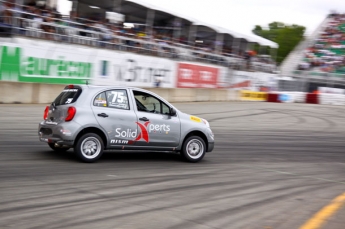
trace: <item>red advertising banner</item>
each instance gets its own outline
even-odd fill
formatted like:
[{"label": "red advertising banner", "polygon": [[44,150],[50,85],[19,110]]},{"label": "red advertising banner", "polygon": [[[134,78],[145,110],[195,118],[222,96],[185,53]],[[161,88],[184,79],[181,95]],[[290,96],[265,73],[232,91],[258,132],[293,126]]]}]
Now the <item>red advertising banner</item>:
[{"label": "red advertising banner", "polygon": [[216,88],[218,87],[217,83],[218,81],[219,69],[215,67],[213,67],[191,64],[183,63],[179,63],[178,65],[177,78],[177,87],[180,88]]}]

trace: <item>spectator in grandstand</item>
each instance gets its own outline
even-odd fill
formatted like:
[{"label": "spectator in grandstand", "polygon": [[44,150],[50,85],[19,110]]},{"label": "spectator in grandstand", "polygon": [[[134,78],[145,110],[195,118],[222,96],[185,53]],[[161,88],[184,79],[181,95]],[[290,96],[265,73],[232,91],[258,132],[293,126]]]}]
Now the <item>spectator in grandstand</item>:
[{"label": "spectator in grandstand", "polygon": [[34,12],[33,20],[38,23],[38,25],[40,28],[43,21],[43,19],[42,14],[40,9],[36,8]]},{"label": "spectator in grandstand", "polygon": [[51,10],[46,10],[44,13],[44,22],[45,22],[41,27],[44,32],[45,32],[44,37],[49,40],[53,40],[55,31],[54,20],[55,22],[54,14],[52,14]]},{"label": "spectator in grandstand", "polygon": [[68,26],[73,27],[79,27],[80,25],[78,20],[77,13],[76,11],[71,11],[70,14],[69,18],[66,21],[68,22]]},{"label": "spectator in grandstand", "polygon": [[344,62],[345,60],[345,16],[340,14],[335,14],[335,13],[330,16],[332,19],[323,32],[320,33],[319,37],[315,40],[315,44],[307,49],[305,53],[305,58],[303,62],[299,64],[298,69],[301,70],[314,70],[324,72],[336,72],[341,73],[345,66]]},{"label": "spectator in grandstand", "polygon": [[[104,21],[96,23],[92,26],[102,33],[101,37],[101,41],[105,42],[109,42],[114,39],[113,33],[108,27],[106,22]],[[101,43],[102,46],[104,46],[104,43]]]}]

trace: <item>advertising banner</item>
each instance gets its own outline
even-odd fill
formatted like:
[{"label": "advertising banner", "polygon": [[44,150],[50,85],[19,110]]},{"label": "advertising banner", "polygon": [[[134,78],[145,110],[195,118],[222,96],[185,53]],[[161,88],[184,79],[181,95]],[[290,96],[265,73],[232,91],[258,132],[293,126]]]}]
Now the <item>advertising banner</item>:
[{"label": "advertising banner", "polygon": [[267,93],[265,92],[257,92],[253,91],[241,90],[240,93],[240,99],[246,101],[266,101],[267,99]]},{"label": "advertising banner", "polygon": [[176,62],[168,59],[148,56],[144,56],[130,53],[121,53],[113,51],[100,50],[95,57],[95,67],[94,76],[92,83],[96,85],[117,85],[139,87],[155,87],[158,80],[160,82],[159,87],[170,88],[174,88],[176,84],[175,80],[176,70]]},{"label": "advertising banner", "polygon": [[86,58],[89,56],[82,52],[71,51],[70,49],[57,48],[53,48],[49,45],[45,46],[37,42],[34,44],[28,44],[24,45],[20,44],[4,43],[0,45],[0,80],[22,82],[44,83],[65,84],[82,84],[91,78],[93,64]]},{"label": "advertising banner", "polygon": [[180,88],[217,88],[218,86],[218,80],[219,68],[215,67],[201,65],[186,63],[178,63],[177,66],[177,87]]},{"label": "advertising banner", "polygon": [[18,38],[16,43],[2,43],[0,46],[0,80],[7,81],[64,84],[84,84],[86,83],[98,85],[120,85],[138,87],[156,87],[157,80],[160,82],[159,87],[167,87],[172,88],[176,87],[176,62],[168,59],[140,55],[75,45],[61,44],[43,41],[36,41],[29,39]]},{"label": "advertising banner", "polygon": [[345,89],[338,88],[322,87],[318,87],[319,94],[320,93],[335,94],[345,94]]},{"label": "advertising banner", "polygon": [[260,72],[253,72],[237,71],[233,71],[233,76],[230,84],[229,84],[228,88],[234,89],[245,90],[255,91],[259,92],[260,91],[264,92],[273,91],[277,90],[277,75],[268,73]]}]

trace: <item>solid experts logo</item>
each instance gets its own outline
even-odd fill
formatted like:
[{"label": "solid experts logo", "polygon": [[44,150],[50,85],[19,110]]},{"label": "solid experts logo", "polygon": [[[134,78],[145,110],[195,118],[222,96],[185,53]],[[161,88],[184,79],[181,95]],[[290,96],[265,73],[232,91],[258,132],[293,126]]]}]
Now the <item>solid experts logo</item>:
[{"label": "solid experts logo", "polygon": [[[162,124],[160,125],[156,124],[152,124],[148,121],[144,123],[136,122],[135,122],[139,128],[141,130],[136,129],[134,130],[129,128],[129,129],[116,128],[115,131],[116,133],[115,138],[117,139],[112,139],[111,138],[110,143],[115,144],[133,144],[134,142],[142,140],[148,143],[150,142],[150,133],[159,134],[168,134],[170,131],[170,125]],[[135,139],[133,140],[128,140],[130,139]]]},{"label": "solid experts logo", "polygon": [[137,122],[136,123],[139,127],[141,131],[137,137],[134,141],[137,141],[143,139],[148,143],[149,141],[149,134],[147,130],[147,128],[150,123],[151,122],[145,122],[144,124]]}]

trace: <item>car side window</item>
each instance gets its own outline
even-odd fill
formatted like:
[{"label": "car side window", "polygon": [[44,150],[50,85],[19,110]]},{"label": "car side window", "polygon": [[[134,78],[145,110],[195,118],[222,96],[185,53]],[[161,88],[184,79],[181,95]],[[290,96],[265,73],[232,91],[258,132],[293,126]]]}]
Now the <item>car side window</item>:
[{"label": "car side window", "polygon": [[101,92],[103,93],[98,94],[95,99],[93,105],[96,106],[101,107],[105,107],[109,106],[107,104],[106,96],[105,92]]},{"label": "car side window", "polygon": [[169,106],[168,106],[160,100],[150,94],[144,92],[138,91],[133,91],[137,107],[137,110],[143,112],[147,112],[159,114],[168,114],[170,113],[170,109]]},{"label": "car side window", "polygon": [[170,107],[169,107],[164,103],[162,103],[162,113],[168,115],[170,114]]},{"label": "car side window", "polygon": [[129,105],[127,91],[122,89],[116,89],[112,90],[106,91],[106,95],[108,106],[108,107],[112,108],[129,110]]}]

